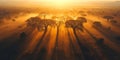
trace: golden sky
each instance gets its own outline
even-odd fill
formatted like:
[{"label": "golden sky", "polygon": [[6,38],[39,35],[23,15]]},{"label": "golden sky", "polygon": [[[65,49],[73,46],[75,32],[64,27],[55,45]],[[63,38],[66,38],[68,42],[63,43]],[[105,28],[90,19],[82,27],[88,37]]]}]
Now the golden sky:
[{"label": "golden sky", "polygon": [[82,2],[91,2],[96,1],[94,2],[103,1],[107,1],[105,2],[110,1],[120,1],[120,0],[0,0],[0,5],[11,5],[16,6],[29,5],[27,4],[31,5],[29,4],[34,5],[48,5],[61,6],[61,7],[64,6],[75,4],[85,4]]}]

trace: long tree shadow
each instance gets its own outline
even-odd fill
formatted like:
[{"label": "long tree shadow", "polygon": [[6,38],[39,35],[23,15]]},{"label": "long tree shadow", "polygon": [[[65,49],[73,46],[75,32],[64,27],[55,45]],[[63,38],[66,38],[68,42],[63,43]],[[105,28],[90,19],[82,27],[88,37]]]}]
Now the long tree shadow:
[{"label": "long tree shadow", "polygon": [[66,26],[66,27],[70,28],[69,27],[73,29],[74,34],[76,38],[76,40],[79,45],[81,50],[84,57],[82,57],[86,59],[84,60],[95,60],[95,59],[90,50],[89,47],[88,47],[84,45],[83,45],[81,41],[83,40],[78,38],[80,37],[77,36],[77,34],[76,29],[80,29],[78,30],[83,31],[83,26],[84,28],[83,23],[86,23],[87,22],[86,18],[82,17],[78,17],[77,20],[69,20],[65,22]]},{"label": "long tree shadow", "polygon": [[44,60],[45,58],[45,54],[47,53],[47,49],[44,47],[39,51],[38,55],[39,54],[37,59],[35,60]]},{"label": "long tree shadow", "polygon": [[38,51],[39,47],[41,44],[48,30],[47,27],[44,31],[44,32],[36,46],[33,52],[29,54],[30,53],[23,55],[21,59],[29,60],[33,60],[35,58],[33,58],[36,53],[34,52]]},{"label": "long tree shadow", "polygon": [[82,28],[93,38],[96,42],[97,39],[94,35],[89,32],[86,28]]},{"label": "long tree shadow", "polygon": [[[48,46],[48,42],[50,41],[50,32],[52,28],[50,28],[48,35],[47,34],[46,39],[44,35],[44,39],[42,39],[47,41],[43,44],[46,44],[41,48],[39,52],[38,51],[36,56],[38,56],[37,59],[38,60],[44,60],[45,58],[46,53],[47,55],[47,50],[46,46]],[[36,58],[35,57],[35,59],[36,59]]]},{"label": "long tree shadow", "polygon": [[74,46],[72,42],[72,38],[71,38],[70,33],[67,28],[69,40],[74,53],[75,59],[78,60],[84,60],[83,56],[82,56],[78,53],[76,51]]},{"label": "long tree shadow", "polygon": [[[19,53],[19,49],[21,44],[23,44],[26,38],[25,36],[19,39],[17,39],[15,43],[6,48],[5,49],[3,45],[2,47],[4,48],[0,48],[0,54],[1,58],[0,59],[3,60],[15,60],[17,56]],[[10,38],[9,39],[10,41]]]},{"label": "long tree shadow", "polygon": [[[24,55],[27,57],[21,59],[32,60],[36,59],[38,58],[33,55],[38,55],[39,53],[38,49],[39,50],[41,49],[39,48],[43,41],[44,37],[45,37],[47,32],[48,32],[48,26],[54,26],[56,23],[56,21],[49,19],[42,19],[38,17],[32,17],[30,18],[26,21],[28,26],[32,27],[33,28],[37,28],[39,30],[44,30],[44,32],[36,46],[33,52],[32,52]],[[49,38],[51,37],[46,37]],[[50,31],[49,30],[49,32],[50,32]],[[48,40],[49,40],[49,39],[48,38]],[[44,49],[43,48],[43,50],[44,50]],[[40,53],[40,55],[41,55],[41,54]],[[24,56],[23,55],[23,57],[24,57]]]},{"label": "long tree shadow", "polygon": [[103,53],[105,53],[106,54],[108,59],[111,60],[120,60],[120,53],[117,53],[117,52],[113,50],[109,47],[104,44],[97,44],[101,47],[99,48],[102,48]]},{"label": "long tree shadow", "polygon": [[91,53],[90,49],[82,44],[82,42],[80,42],[80,40],[78,36],[77,37],[76,29],[73,28],[73,31],[76,38],[77,42],[79,45],[82,51],[83,55],[85,59],[86,60],[95,60],[94,56],[91,55]]},{"label": "long tree shadow", "polygon": [[[20,47],[21,49],[20,45],[21,47],[22,43],[23,45],[29,35],[26,34],[26,32],[21,32],[23,33],[13,35],[5,39],[5,41],[0,43],[0,57],[1,55],[0,60],[16,60],[18,54],[20,54]],[[8,45],[10,46],[5,46]],[[31,31],[33,31],[32,29]],[[25,27],[25,29],[26,29],[26,28]],[[29,31],[29,33],[30,33],[30,32]],[[16,36],[15,37],[15,35],[16,35]]]},{"label": "long tree shadow", "polygon": [[[115,33],[113,32],[115,31],[109,31],[111,30],[107,31],[104,27],[100,26],[102,27],[96,26],[93,25],[93,29],[94,28],[98,31],[100,32],[105,36],[109,38],[109,40],[119,45],[120,42],[119,39],[116,38],[120,36]],[[113,35],[113,33],[114,33],[114,34]]]},{"label": "long tree shadow", "polygon": [[57,50],[58,46],[58,41],[59,31],[60,29],[58,28],[62,25],[59,23],[58,22],[57,29],[56,38],[55,47],[54,47],[51,60],[55,60],[59,58],[57,56],[58,48]]},{"label": "long tree shadow", "polygon": [[[97,44],[102,50],[102,51],[106,56],[109,60],[119,60],[120,58],[119,59],[120,54],[116,52],[106,45],[104,43],[104,39],[102,38],[97,38],[90,33],[86,28],[83,29],[95,40]],[[93,26],[95,28],[99,30],[101,27],[97,27]],[[103,33],[104,32],[100,31],[101,32]],[[102,39],[102,40],[101,41],[101,39]]]},{"label": "long tree shadow", "polygon": [[38,51],[39,47],[43,40],[45,35],[46,35],[47,31],[47,30],[48,29],[44,30],[44,32],[36,46],[33,52],[31,53],[27,53],[23,55],[20,59],[21,60],[33,60],[33,56],[34,56],[36,51]]}]

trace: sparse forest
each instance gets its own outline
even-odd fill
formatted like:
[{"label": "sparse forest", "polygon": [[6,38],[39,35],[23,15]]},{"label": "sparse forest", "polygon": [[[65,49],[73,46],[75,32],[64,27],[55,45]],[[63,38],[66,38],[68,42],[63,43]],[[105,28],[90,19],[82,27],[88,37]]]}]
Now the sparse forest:
[{"label": "sparse forest", "polygon": [[64,10],[60,9],[51,8],[0,8],[0,60],[120,60],[120,8],[97,8],[91,7],[93,8],[89,8],[83,7],[85,8],[73,8]]}]

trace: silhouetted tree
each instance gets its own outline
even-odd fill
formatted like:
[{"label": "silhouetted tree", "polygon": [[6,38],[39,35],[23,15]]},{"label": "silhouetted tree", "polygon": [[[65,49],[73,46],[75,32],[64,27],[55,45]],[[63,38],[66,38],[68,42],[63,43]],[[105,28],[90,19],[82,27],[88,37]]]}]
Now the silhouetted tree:
[{"label": "silhouetted tree", "polygon": [[[88,56],[91,60],[92,59],[94,58],[89,56],[91,55],[88,54],[90,54],[90,50],[85,46],[81,43],[79,37],[77,35],[76,29],[80,29],[82,30],[84,29],[78,27],[82,27],[84,26],[80,24],[82,24],[87,21],[85,20],[86,21],[82,20],[84,21],[78,20],[69,20],[65,22],[66,26],[66,27],[70,28],[68,27],[72,28],[75,36],[78,44],[79,44],[81,49],[82,49],[84,57],[85,56],[86,57],[87,55],[87,58],[85,58],[87,60]],[[80,57],[80,56],[79,55],[79,57]]]},{"label": "silhouetted tree", "polygon": [[77,21],[78,25],[79,28],[82,29],[83,29],[84,25],[83,27],[83,23],[86,23],[87,21],[88,20],[84,17],[78,17],[76,21]]},{"label": "silhouetted tree", "polygon": [[70,27],[73,28],[74,31],[75,29],[76,28],[78,27],[78,22],[75,20],[68,20],[65,22],[66,26],[66,27]]},{"label": "silhouetted tree", "polygon": [[109,22],[113,23],[117,23],[117,21],[116,20],[112,20]]},{"label": "silhouetted tree", "polygon": [[77,20],[69,20],[65,22],[67,28],[68,27],[72,27],[74,31],[76,28],[81,30],[82,31],[83,31],[82,27],[83,29],[83,23],[87,22],[86,18],[82,17],[78,17]]},{"label": "silhouetted tree", "polygon": [[31,17],[31,18],[27,20],[27,25],[33,27],[33,28],[37,28],[39,30],[44,29],[46,31],[48,26],[53,26],[57,23],[56,22],[55,20],[47,19],[41,19],[38,17]]},{"label": "silhouetted tree", "polygon": [[[42,19],[44,20],[36,21],[34,22],[38,24],[35,24],[35,25],[38,29],[38,30],[42,28],[43,30],[44,28],[44,32],[40,39],[40,40],[37,45],[34,51],[36,51],[40,48],[39,47],[43,40],[45,35],[46,35],[47,29],[48,31],[48,26],[55,26],[56,25],[56,21],[55,20],[47,19]],[[37,54],[39,53],[32,53],[32,55]],[[40,51],[44,53],[46,51],[42,50],[44,51]],[[39,18],[36,19],[39,20]]]},{"label": "silhouetted tree", "polygon": [[75,20],[67,20],[65,23],[67,28],[72,28],[77,40],[78,40],[77,34],[76,31],[76,27],[77,29],[79,25],[77,21]]},{"label": "silhouetted tree", "polygon": [[69,20],[65,22],[66,26],[66,27],[70,27],[74,29],[73,30],[75,33],[76,35],[75,29],[76,31],[76,28],[81,30],[82,31],[83,31],[82,27],[83,29],[83,23],[87,21],[86,20],[80,19],[78,20]]},{"label": "silhouetted tree", "polygon": [[102,27],[102,26],[101,22],[97,21],[94,21],[93,24],[93,26]]},{"label": "silhouetted tree", "polygon": [[115,17],[109,16],[104,16],[103,18],[107,19],[107,21],[109,21]]},{"label": "silhouetted tree", "polygon": [[42,22],[41,23],[41,18],[37,17],[32,17],[26,20],[27,23],[27,27],[28,26],[35,28],[41,26]]},{"label": "silhouetted tree", "polygon": [[42,25],[43,29],[44,27],[46,31],[49,25],[50,26],[55,26],[56,25],[56,21],[54,20],[48,19],[44,19],[46,20],[41,20],[41,26],[39,26],[40,29]]}]

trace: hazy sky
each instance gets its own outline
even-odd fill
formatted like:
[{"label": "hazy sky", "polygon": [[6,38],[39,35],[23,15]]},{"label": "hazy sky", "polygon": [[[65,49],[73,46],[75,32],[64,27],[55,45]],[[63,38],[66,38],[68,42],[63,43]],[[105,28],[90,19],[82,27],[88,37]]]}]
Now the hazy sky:
[{"label": "hazy sky", "polygon": [[[33,1],[31,2],[36,1],[53,1],[51,0],[0,0],[1,1],[11,2],[12,1]],[[72,0],[75,1],[120,1],[120,0]],[[60,0],[55,0],[58,1]]]},{"label": "hazy sky", "polygon": [[78,2],[76,3],[80,3],[83,4],[80,2],[90,2],[97,1],[95,2],[100,1],[120,1],[120,0],[0,0],[0,6],[5,6],[3,5],[8,6],[6,5],[10,6],[9,5],[19,6],[31,4],[40,4],[38,5],[42,4],[41,5],[46,3],[47,5],[49,3],[50,5],[50,3],[55,5],[56,4],[61,4],[65,3],[63,4]]}]

